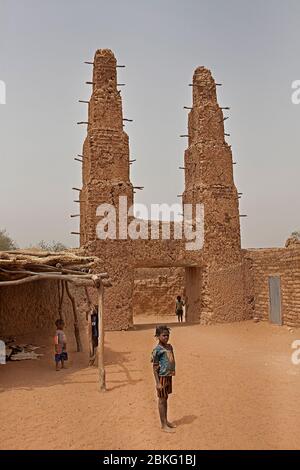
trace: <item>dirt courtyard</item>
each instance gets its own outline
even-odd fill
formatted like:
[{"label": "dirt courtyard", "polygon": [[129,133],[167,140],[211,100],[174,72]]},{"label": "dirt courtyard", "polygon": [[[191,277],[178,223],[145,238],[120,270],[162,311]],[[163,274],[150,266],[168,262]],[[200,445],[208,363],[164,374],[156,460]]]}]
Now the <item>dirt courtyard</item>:
[{"label": "dirt courtyard", "polygon": [[55,373],[49,338],[33,338],[37,344],[49,344],[41,350],[45,355],[38,361],[10,362],[0,367],[0,380],[1,449],[232,449],[300,449],[300,367],[291,363],[291,344],[294,339],[300,339],[300,331],[247,321],[242,323],[208,326],[171,324],[171,342],[174,347],[177,369],[172,395],[169,401],[170,419],[177,424],[176,434],[166,434],[160,431],[153,376],[149,359],[151,351],[155,344],[153,335],[154,325],[138,325],[132,331],[110,332],[106,333],[106,367],[108,392],[100,393],[97,389],[97,369],[87,367],[87,353],[70,352],[69,369]]}]

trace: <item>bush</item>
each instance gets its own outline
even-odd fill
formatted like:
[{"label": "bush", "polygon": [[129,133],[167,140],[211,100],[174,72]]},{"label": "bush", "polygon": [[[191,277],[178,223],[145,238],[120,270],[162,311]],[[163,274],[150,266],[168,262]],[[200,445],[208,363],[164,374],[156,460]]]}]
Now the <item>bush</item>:
[{"label": "bush", "polygon": [[296,239],[299,240],[300,240],[300,231],[294,231],[291,233],[291,237]]},{"label": "bush", "polygon": [[36,245],[36,248],[40,249],[43,251],[56,252],[63,251],[67,249],[67,246],[60,242],[52,240],[54,241],[50,242],[46,242],[43,240]]},{"label": "bush", "polygon": [[0,231],[0,251],[9,251],[17,249],[17,245],[16,244],[9,235],[4,228],[1,230]]}]

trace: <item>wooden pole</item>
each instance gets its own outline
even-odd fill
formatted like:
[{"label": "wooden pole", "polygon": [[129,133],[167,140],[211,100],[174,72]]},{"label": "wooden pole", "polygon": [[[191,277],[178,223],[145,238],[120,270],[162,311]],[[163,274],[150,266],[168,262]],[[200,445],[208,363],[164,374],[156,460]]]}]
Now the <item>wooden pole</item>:
[{"label": "wooden pole", "polygon": [[68,281],[80,286],[92,286],[94,285],[93,281],[85,276],[86,275],[80,276],[67,275],[57,274],[52,274],[42,274],[32,275],[28,277],[17,280],[11,281],[0,281],[0,287],[2,287],[14,285],[14,286],[41,280],[59,280]]},{"label": "wooden pole", "polygon": [[104,302],[104,288],[101,279],[100,279],[96,286],[98,290],[98,323],[99,327],[98,348],[98,357],[99,379],[99,385],[101,391],[106,391],[106,382],[104,362],[104,308],[103,310]]},{"label": "wooden pole", "polygon": [[59,301],[59,310],[58,308],[59,314],[59,318],[62,320],[64,320],[62,313],[62,309],[64,294],[64,282],[59,280],[58,283]]},{"label": "wooden pole", "polygon": [[81,352],[82,350],[82,345],[80,335],[78,319],[76,305],[75,300],[69,289],[68,283],[66,280],[65,285],[66,291],[68,296],[71,301],[73,310],[74,322],[74,331],[76,342],[77,348],[77,352]]}]

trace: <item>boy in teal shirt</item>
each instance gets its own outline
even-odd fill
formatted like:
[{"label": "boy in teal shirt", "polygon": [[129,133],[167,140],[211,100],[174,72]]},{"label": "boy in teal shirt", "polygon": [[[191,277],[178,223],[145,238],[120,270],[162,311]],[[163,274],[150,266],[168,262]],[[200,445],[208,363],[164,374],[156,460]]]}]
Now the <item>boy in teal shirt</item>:
[{"label": "boy in teal shirt", "polygon": [[172,393],[172,378],[175,374],[175,361],[173,348],[171,344],[168,344],[170,332],[170,328],[165,325],[161,325],[156,328],[155,335],[158,340],[157,346],[153,349],[152,354],[151,361],[153,364],[153,371],[155,379],[158,399],[158,406],[162,429],[164,432],[174,432],[175,425],[171,423],[167,420],[167,402],[169,394]]}]

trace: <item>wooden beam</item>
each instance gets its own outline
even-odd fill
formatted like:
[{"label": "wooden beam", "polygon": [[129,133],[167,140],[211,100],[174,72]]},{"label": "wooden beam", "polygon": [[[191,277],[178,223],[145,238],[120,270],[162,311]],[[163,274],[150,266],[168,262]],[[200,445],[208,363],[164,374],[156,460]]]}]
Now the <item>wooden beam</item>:
[{"label": "wooden beam", "polygon": [[99,327],[98,348],[98,359],[99,381],[100,391],[106,391],[106,378],[104,360],[104,342],[105,338],[104,331],[104,300],[103,296],[104,294],[104,290],[101,280],[98,289],[98,323]]},{"label": "wooden beam", "polygon": [[[85,274],[79,275],[51,273],[33,273],[28,277],[12,281],[6,281],[0,282],[0,286],[19,285],[24,284],[30,282],[42,280],[60,280],[72,282],[77,285],[88,286],[95,286],[95,277],[100,283],[102,278],[104,279],[108,277],[107,273],[93,274]],[[24,274],[23,272],[19,274]]]}]

